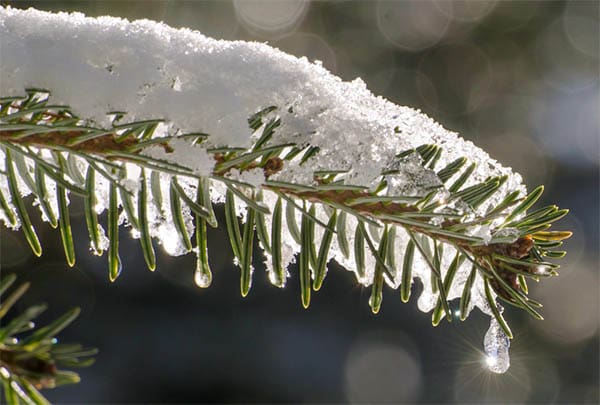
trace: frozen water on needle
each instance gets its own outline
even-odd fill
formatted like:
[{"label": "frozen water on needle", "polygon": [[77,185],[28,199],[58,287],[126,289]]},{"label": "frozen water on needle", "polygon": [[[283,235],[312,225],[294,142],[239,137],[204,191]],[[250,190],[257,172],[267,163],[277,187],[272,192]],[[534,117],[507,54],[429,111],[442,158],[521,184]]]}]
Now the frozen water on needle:
[{"label": "frozen water on needle", "polygon": [[510,344],[510,340],[504,332],[495,318],[492,317],[490,321],[490,326],[484,337],[484,345],[486,356],[485,361],[488,368],[492,372],[501,374],[506,372],[510,366],[509,350]]},{"label": "frozen water on needle", "polygon": [[212,277],[210,273],[204,273],[200,271],[196,271],[194,275],[194,280],[197,286],[201,288],[206,288],[210,286],[212,279]]},{"label": "frozen water on needle", "polygon": [[520,232],[518,229],[514,228],[503,228],[494,233],[492,239],[498,240],[502,240],[505,243],[512,243],[518,240],[519,236],[520,236]]}]

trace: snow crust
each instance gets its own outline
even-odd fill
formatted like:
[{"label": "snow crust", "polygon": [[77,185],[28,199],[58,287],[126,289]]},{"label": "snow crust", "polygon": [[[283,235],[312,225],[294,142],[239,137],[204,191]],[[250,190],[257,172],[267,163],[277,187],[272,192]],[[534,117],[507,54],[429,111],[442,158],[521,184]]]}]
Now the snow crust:
[{"label": "snow crust", "polygon": [[[188,29],[174,29],[164,24],[146,20],[133,21],[111,17],[88,18],[79,13],[48,13],[32,9],[21,10],[0,7],[0,93],[3,97],[23,95],[25,87],[51,90],[52,103],[69,105],[81,117],[103,127],[110,128],[110,111],[126,111],[123,122],[162,118],[166,122],[154,136],[175,135],[188,132],[202,132],[211,135],[202,145],[194,145],[183,139],[172,141],[175,153],[167,154],[157,146],[144,152],[155,158],[167,159],[190,168],[198,175],[209,175],[215,163],[204,148],[223,146],[249,147],[257,135],[248,126],[247,118],[264,107],[276,106],[282,123],[269,143],[273,145],[291,142],[304,146],[318,146],[321,150],[302,167],[296,159],[271,179],[310,185],[315,170],[347,170],[341,177],[345,183],[373,187],[380,181],[382,169],[399,168],[398,174],[388,176],[388,194],[425,195],[427,190],[441,183],[434,171],[426,169],[409,158],[399,164],[395,154],[425,144],[437,144],[444,150],[436,169],[464,155],[479,166],[466,186],[493,176],[508,175],[508,180],[499,192],[473,214],[481,214],[510,190],[526,191],[520,176],[496,162],[486,153],[417,110],[396,105],[371,93],[361,79],[346,83],[319,65],[284,53],[265,44],[252,42],[215,40]],[[157,202],[150,197],[151,234],[160,240],[167,253],[178,255],[186,252],[171,219],[169,197]],[[419,309],[428,312],[436,306],[438,294],[432,291],[429,268],[419,253],[415,253],[413,276],[422,282],[424,290],[418,301]],[[299,247],[284,220],[282,256],[284,266],[294,262]],[[471,266],[466,262],[458,271],[448,298],[453,299],[460,295]],[[232,171],[229,176],[259,187],[264,181],[261,170],[239,173]],[[107,207],[108,181],[97,175],[98,203],[96,209],[100,213]],[[345,258],[334,237],[331,257],[348,269],[356,269],[353,255]],[[473,288],[473,304],[490,315],[479,276]],[[371,283],[376,260],[365,248],[366,274],[358,280],[366,286]],[[128,189],[138,189],[140,170],[130,166],[122,183]],[[409,236],[398,227],[395,247],[399,264]],[[211,198],[216,202],[223,201],[225,186],[212,181]],[[181,186],[191,199],[195,198],[195,183],[181,178]],[[352,247],[356,220],[349,215],[347,222],[348,240]],[[443,269],[448,267],[456,252],[448,246],[442,257]],[[161,188],[164,197],[169,195],[170,175],[162,173]],[[263,202],[272,209],[277,196],[265,191]],[[183,214],[190,236],[193,231],[190,211],[185,207]],[[489,229],[477,229],[472,232],[486,241],[490,239]],[[25,196],[31,192],[23,181],[18,181],[19,190]],[[314,229],[317,247],[323,234],[322,226]],[[319,209],[316,216],[324,222],[328,222],[328,213]],[[6,179],[0,175],[0,189],[8,196]],[[392,287],[398,288],[400,265],[394,281],[385,278]],[[372,240],[379,241],[381,230],[370,229]],[[292,216],[299,228],[302,214],[296,209]],[[243,216],[246,205],[238,199],[238,212]],[[270,280],[277,281],[266,260]],[[197,277],[196,282],[204,286],[208,281]],[[47,186],[52,196],[54,184],[48,181]],[[49,196],[50,204],[56,208],[56,199]],[[81,171],[85,174],[85,163],[81,161]],[[267,215],[267,225],[270,230],[271,218]]]}]

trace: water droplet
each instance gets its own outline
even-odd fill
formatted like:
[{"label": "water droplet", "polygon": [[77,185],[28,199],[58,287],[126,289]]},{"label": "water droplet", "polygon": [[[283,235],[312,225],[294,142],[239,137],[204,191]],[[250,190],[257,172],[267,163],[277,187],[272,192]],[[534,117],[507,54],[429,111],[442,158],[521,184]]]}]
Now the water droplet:
[{"label": "water droplet", "polygon": [[495,373],[501,374],[506,372],[510,366],[509,350],[510,344],[510,340],[498,323],[495,318],[492,317],[489,328],[485,335],[484,341],[484,345],[486,356],[485,362],[488,369]]},{"label": "water droplet", "polygon": [[196,271],[194,276],[194,280],[197,286],[201,288],[206,288],[210,286],[212,279],[212,274],[209,272],[205,273],[200,271]]},{"label": "water droplet", "polygon": [[379,312],[381,305],[382,298],[381,294],[376,293],[371,295],[369,299],[369,304],[371,308],[373,313],[375,314],[379,313]]}]

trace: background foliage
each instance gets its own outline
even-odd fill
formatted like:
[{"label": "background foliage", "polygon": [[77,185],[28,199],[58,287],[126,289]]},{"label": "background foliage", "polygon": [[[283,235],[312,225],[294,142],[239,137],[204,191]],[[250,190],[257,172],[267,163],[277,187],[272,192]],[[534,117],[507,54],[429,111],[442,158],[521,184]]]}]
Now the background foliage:
[{"label": "background foliage", "polygon": [[568,256],[561,262],[561,276],[532,287],[532,296],[544,302],[542,323],[509,308],[507,314],[517,334],[511,350],[512,366],[508,374],[498,376],[481,373],[481,337],[487,327],[487,317],[473,315],[465,324],[445,324],[432,331],[429,317],[417,311],[415,301],[405,305],[389,296],[379,315],[373,316],[365,302],[370,291],[356,287],[350,273],[333,272],[307,312],[298,304],[296,278],[282,291],[268,287],[259,262],[253,290],[246,299],[239,298],[238,273],[232,263],[224,229],[209,231],[214,275],[212,288],[202,291],[193,286],[194,257],[174,258],[159,254],[159,272],[148,273],[139,244],[123,234],[121,249],[126,271],[113,286],[106,279],[105,260],[88,254],[82,201],[72,218],[79,261],[75,269],[66,269],[60,239],[47,225],[37,226],[46,252],[40,260],[32,256],[21,235],[1,229],[1,269],[13,271],[34,283],[18,309],[43,301],[49,303],[46,319],[53,319],[75,305],[83,307],[79,320],[62,334],[65,341],[80,341],[101,349],[95,365],[80,372],[84,383],[46,392],[54,402],[224,402],[229,401],[386,402],[598,402],[598,86],[598,2],[318,2],[253,8],[254,2],[233,2],[17,1],[12,6],[56,10],[76,10],[90,14],[162,20],[171,25],[191,27],[213,37],[264,41],[294,55],[321,60],[326,67],[347,81],[360,75],[371,90],[401,104],[419,108],[448,128],[459,131],[503,163],[521,172],[529,185],[546,184],[543,201],[572,209],[570,215],[558,226],[576,232],[567,243]]}]

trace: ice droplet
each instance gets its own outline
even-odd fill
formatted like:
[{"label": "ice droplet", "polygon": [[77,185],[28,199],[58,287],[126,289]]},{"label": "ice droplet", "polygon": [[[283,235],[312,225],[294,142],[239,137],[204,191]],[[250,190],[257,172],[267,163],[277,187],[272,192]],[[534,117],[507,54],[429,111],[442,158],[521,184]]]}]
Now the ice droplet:
[{"label": "ice droplet", "polygon": [[510,366],[509,350],[510,344],[510,340],[498,323],[495,318],[491,318],[490,326],[484,337],[484,345],[486,356],[485,362],[489,370],[495,373],[502,374],[506,372]]},{"label": "ice droplet", "polygon": [[194,280],[196,285],[201,288],[206,288],[210,286],[212,280],[212,276],[210,272],[206,273],[205,273],[201,271],[196,271],[194,276]]}]

